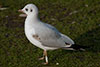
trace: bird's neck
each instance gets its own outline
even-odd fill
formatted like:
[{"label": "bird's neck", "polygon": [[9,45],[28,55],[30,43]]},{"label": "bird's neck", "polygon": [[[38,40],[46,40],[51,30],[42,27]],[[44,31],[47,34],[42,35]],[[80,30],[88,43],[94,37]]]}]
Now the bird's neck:
[{"label": "bird's neck", "polygon": [[29,14],[31,15],[28,15],[26,19],[34,20],[35,21],[39,20],[39,19],[37,14],[33,15]]},{"label": "bird's neck", "polygon": [[32,23],[38,23],[40,21],[38,17],[38,15],[28,15],[26,18],[25,22],[28,23],[32,24],[30,23],[34,24]]}]

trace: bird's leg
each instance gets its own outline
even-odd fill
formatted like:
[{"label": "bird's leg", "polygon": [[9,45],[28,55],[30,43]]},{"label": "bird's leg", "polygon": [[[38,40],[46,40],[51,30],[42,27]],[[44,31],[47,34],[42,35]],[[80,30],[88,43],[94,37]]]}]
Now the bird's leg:
[{"label": "bird's leg", "polygon": [[45,57],[44,58],[45,54],[44,56],[45,51],[43,51],[43,57],[39,58],[39,60],[43,60]]},{"label": "bird's leg", "polygon": [[47,62],[43,63],[44,65],[48,64],[48,61],[47,52],[48,51],[44,50],[45,61]]},{"label": "bird's leg", "polygon": [[43,57],[39,58],[39,60],[43,60],[44,59],[44,55]]}]

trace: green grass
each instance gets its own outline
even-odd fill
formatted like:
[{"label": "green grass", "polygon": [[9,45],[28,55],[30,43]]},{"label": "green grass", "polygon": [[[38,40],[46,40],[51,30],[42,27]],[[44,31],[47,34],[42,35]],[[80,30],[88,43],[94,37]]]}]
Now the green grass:
[{"label": "green grass", "polygon": [[[0,11],[0,67],[49,67],[47,66],[54,67],[100,67],[100,0],[8,0],[0,0],[0,4],[4,7],[6,7],[9,9],[2,11]],[[24,33],[24,19],[26,18],[20,18],[18,15],[20,14],[16,11],[19,9],[23,8],[27,3],[34,3],[39,9],[39,16],[41,20],[54,26],[61,32],[69,36],[70,37],[78,44],[86,46],[87,46],[91,47],[87,49],[86,50],[85,52],[77,51],[68,51],[60,49],[53,51],[48,51],[49,63],[49,64],[45,66],[40,63],[45,62],[43,61],[38,61],[38,58],[42,56],[42,52],[43,50],[32,45],[27,39]],[[56,63],[59,63],[59,65],[56,65]],[[75,12],[77,13],[74,13]]]}]

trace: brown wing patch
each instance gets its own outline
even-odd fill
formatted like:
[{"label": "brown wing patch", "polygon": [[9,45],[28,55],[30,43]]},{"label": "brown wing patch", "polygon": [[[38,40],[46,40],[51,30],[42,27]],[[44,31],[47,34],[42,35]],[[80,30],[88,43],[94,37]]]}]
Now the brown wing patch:
[{"label": "brown wing patch", "polygon": [[40,40],[39,36],[37,34],[35,35],[32,36],[37,40]]}]

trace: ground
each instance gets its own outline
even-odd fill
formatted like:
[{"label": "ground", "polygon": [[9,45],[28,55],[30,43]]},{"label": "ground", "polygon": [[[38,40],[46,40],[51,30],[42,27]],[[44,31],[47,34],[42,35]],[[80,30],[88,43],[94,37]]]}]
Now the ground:
[{"label": "ground", "polygon": [[[49,67],[47,66],[52,67],[100,67],[100,0],[0,0],[0,4],[3,7],[9,8],[5,10],[0,10],[0,67]],[[39,9],[39,16],[42,21],[46,23],[48,23],[54,26],[61,32],[67,35],[75,41],[75,43],[83,46],[87,46],[90,47],[85,50],[87,51],[69,51],[60,49],[52,51],[48,51],[49,63],[49,64],[45,66],[40,63],[45,62],[43,61],[39,61],[38,58],[42,56],[42,52],[43,50],[32,45],[27,39],[24,33],[24,22],[25,18],[23,18],[19,17],[18,9],[20,9],[24,7],[24,6],[29,3],[34,3]]]}]

